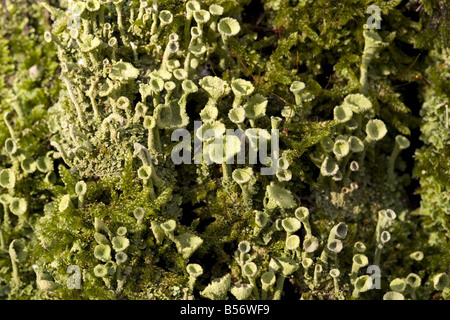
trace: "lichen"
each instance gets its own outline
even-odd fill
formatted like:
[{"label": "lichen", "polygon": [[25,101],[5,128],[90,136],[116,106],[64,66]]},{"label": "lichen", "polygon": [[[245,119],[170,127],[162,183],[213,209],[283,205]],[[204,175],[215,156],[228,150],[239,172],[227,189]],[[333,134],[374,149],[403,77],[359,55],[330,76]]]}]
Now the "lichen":
[{"label": "lichen", "polygon": [[[450,159],[448,116],[449,41],[448,6],[444,1],[401,2],[360,0],[345,4],[321,0],[224,1],[48,0],[39,3],[27,0],[6,0],[1,3],[0,62],[0,299],[275,299],[386,299],[450,299],[449,269]],[[368,22],[370,5],[379,6],[380,30]]]}]

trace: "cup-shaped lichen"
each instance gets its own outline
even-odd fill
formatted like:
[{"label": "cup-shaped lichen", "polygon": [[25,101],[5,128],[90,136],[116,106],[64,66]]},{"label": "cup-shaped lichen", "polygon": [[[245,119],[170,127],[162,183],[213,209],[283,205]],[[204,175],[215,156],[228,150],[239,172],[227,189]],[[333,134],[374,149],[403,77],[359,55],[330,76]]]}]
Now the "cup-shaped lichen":
[{"label": "cup-shaped lichen", "polygon": [[[350,150],[355,153],[358,153],[363,151],[364,150],[364,146],[363,142],[359,138],[355,136],[350,136],[348,142],[349,142]],[[355,171],[354,169],[353,171]]]},{"label": "cup-shaped lichen", "polygon": [[333,280],[334,288],[334,292],[335,298],[338,298],[339,296],[340,291],[339,290],[339,281],[340,273],[339,269],[331,269],[329,273]]},{"label": "cup-shaped lichen", "polygon": [[416,251],[412,253],[409,256],[416,261],[420,261],[423,260],[424,256],[423,252],[421,251]]},{"label": "cup-shaped lichen", "polygon": [[297,106],[301,106],[302,104],[302,99],[300,94],[305,88],[305,83],[304,83],[300,81],[293,81],[289,89],[293,93],[295,97],[295,101]]},{"label": "cup-shaped lichen", "polygon": [[228,274],[221,278],[213,280],[200,294],[203,297],[213,300],[224,300],[226,297],[228,291],[229,291],[231,284],[231,276],[232,275]]},{"label": "cup-shaped lichen", "polygon": [[236,107],[241,106],[242,100],[254,92],[254,87],[251,82],[248,81],[243,79],[234,79],[231,84],[231,90],[232,90],[235,97],[233,104],[233,107]]},{"label": "cup-shaped lichen", "polygon": [[73,207],[73,203],[71,199],[70,195],[67,194],[63,196],[60,201],[59,204],[58,208],[60,212],[63,212],[67,210],[71,210]]},{"label": "cup-shaped lichen", "polygon": [[193,15],[193,13],[201,9],[201,7],[198,1],[192,0],[194,1],[188,1],[186,4],[186,15],[188,20],[192,19]]},{"label": "cup-shaped lichen", "polygon": [[364,275],[357,278],[354,283],[354,288],[353,295],[352,293],[353,298],[358,299],[360,294],[360,293],[365,292],[371,289],[373,285],[373,280],[370,276],[366,275]]},{"label": "cup-shaped lichen", "polygon": [[240,124],[244,122],[245,118],[245,112],[244,108],[240,107],[236,107],[236,108],[231,109],[228,114],[229,119],[234,123],[239,125]]},{"label": "cup-shaped lichen", "polygon": [[342,106],[336,106],[333,111],[334,115],[334,119],[339,123],[347,122],[348,121],[352,118],[353,114],[353,112],[350,107],[349,107],[345,105],[340,105]]},{"label": "cup-shaped lichen", "polygon": [[203,268],[198,264],[189,264],[186,266],[186,270],[189,276],[188,286],[191,291],[195,290],[194,289],[194,286],[197,278],[203,274]]},{"label": "cup-shaped lichen", "polygon": [[286,232],[289,235],[296,232],[296,231],[300,229],[301,225],[300,221],[298,219],[294,218],[286,218],[282,220],[282,226],[283,228]]},{"label": "cup-shaped lichen", "polygon": [[354,254],[359,253],[364,253],[366,250],[366,246],[363,242],[359,241],[355,242],[355,243],[353,247],[354,247]]},{"label": "cup-shaped lichen", "polygon": [[117,265],[121,265],[125,263],[128,259],[128,255],[124,252],[118,252],[115,254],[115,258]]},{"label": "cup-shaped lichen", "polygon": [[238,284],[233,286],[230,290],[230,291],[237,300],[248,300],[252,294],[253,290],[253,286],[251,284],[245,283],[241,283],[243,284]]},{"label": "cup-shaped lichen", "polygon": [[116,229],[118,230],[116,232],[118,236],[124,236],[126,235],[128,231],[126,227],[122,226]]},{"label": "cup-shaped lichen", "polygon": [[25,244],[23,240],[19,239],[15,239],[10,243],[9,250],[9,254],[12,260],[18,263],[21,263],[25,261],[28,255],[28,253],[26,250]]},{"label": "cup-shaped lichen", "polygon": [[170,11],[166,10],[162,10],[159,14],[159,19],[162,27],[163,26],[164,26],[172,23],[173,19],[173,15]]},{"label": "cup-shaped lichen", "polygon": [[250,242],[246,241],[241,241],[238,246],[239,256],[239,263],[242,265],[244,265],[246,258],[247,254],[249,253],[251,249],[251,245]]},{"label": "cup-shaped lichen", "polygon": [[17,152],[18,148],[17,144],[15,140],[11,138],[9,138],[5,140],[5,149],[8,154],[13,155]]},{"label": "cup-shaped lichen", "polygon": [[166,232],[165,231],[162,227],[157,221],[153,220],[152,222],[151,220],[151,229],[154,236],[155,237],[158,244],[161,244],[164,240]]},{"label": "cup-shaped lichen", "polygon": [[227,83],[221,79],[217,77],[210,76],[206,76],[199,81],[200,86],[207,92],[214,103],[219,99],[229,93],[231,89]]},{"label": "cup-shaped lichen", "polygon": [[372,110],[373,106],[371,102],[367,97],[362,94],[351,94],[346,96],[342,105],[343,106],[345,106],[349,108],[355,113],[359,114],[360,113],[364,113],[368,112]]},{"label": "cup-shaped lichen", "polygon": [[255,263],[251,262],[247,262],[242,268],[243,275],[248,278],[253,288],[253,293],[255,296],[255,298],[259,299],[259,292],[256,286],[256,282],[255,280],[258,269]]},{"label": "cup-shaped lichen", "polygon": [[346,236],[348,231],[348,227],[346,223],[341,222],[337,224],[330,230],[328,241],[330,241],[337,238],[340,239],[344,239]]},{"label": "cup-shaped lichen", "polygon": [[178,251],[182,256],[185,259],[189,259],[190,256],[202,245],[203,241],[203,239],[195,235],[188,233],[184,233],[174,238],[174,241],[176,245]]},{"label": "cup-shaped lichen", "polygon": [[272,183],[266,187],[266,193],[268,200],[266,208],[270,209],[274,209],[278,207],[287,209],[295,207],[295,201],[290,191],[273,183]]},{"label": "cup-shaped lichen", "polygon": [[167,237],[168,237],[171,239],[175,238],[174,237],[174,232],[176,228],[177,224],[175,220],[168,220],[160,225]]},{"label": "cup-shaped lichen", "polygon": [[392,291],[385,293],[383,297],[383,300],[405,300],[404,296],[401,293],[393,291]]},{"label": "cup-shaped lichen", "polygon": [[211,16],[210,12],[206,10],[201,9],[196,11],[195,11],[193,15],[194,19],[197,23],[200,26],[206,23],[210,20]]},{"label": "cup-shaped lichen", "polygon": [[276,277],[274,273],[272,272],[265,272],[261,277],[260,279],[262,287],[262,291],[261,300],[265,300],[267,297],[267,293],[270,288],[273,287],[276,281]]},{"label": "cup-shaped lichen", "polygon": [[21,162],[21,167],[23,171],[27,174],[29,174],[33,173],[37,169],[37,165],[35,160],[32,158],[27,158],[22,161]]},{"label": "cup-shaped lichen", "polygon": [[145,209],[141,207],[137,207],[133,212],[133,214],[136,219],[138,223],[142,222],[142,221],[145,216]]},{"label": "cup-shaped lichen", "polygon": [[348,154],[350,151],[350,147],[349,143],[345,140],[338,139],[340,140],[336,140],[333,147],[333,152],[338,160],[343,158],[348,155]]},{"label": "cup-shaped lichen", "polygon": [[221,36],[224,43],[227,43],[228,38],[237,35],[241,29],[238,21],[232,18],[227,17],[221,19],[218,24],[218,30]]},{"label": "cup-shaped lichen", "polygon": [[395,278],[397,279],[393,279],[390,283],[390,289],[393,291],[398,292],[402,292],[405,290],[406,286],[406,282],[405,280],[400,278]]},{"label": "cup-shaped lichen", "polygon": [[339,170],[339,167],[337,163],[334,159],[327,156],[324,160],[320,168],[320,172],[322,175],[323,176],[333,176],[337,174]]},{"label": "cup-shaped lichen", "polygon": [[414,273],[410,273],[406,278],[406,282],[407,286],[406,288],[410,295],[412,299],[416,299],[416,289],[420,287],[422,282],[422,280],[419,275],[418,275]]},{"label": "cup-shaped lichen", "polygon": [[114,250],[118,252],[126,250],[130,244],[130,240],[123,236],[116,236],[111,240]]},{"label": "cup-shaped lichen", "polygon": [[254,95],[248,99],[247,103],[244,104],[245,113],[245,117],[249,119],[250,119],[250,124],[251,122],[253,128],[255,124],[255,120],[265,116],[266,114],[266,109],[268,102],[267,98],[259,94],[256,94]]},{"label": "cup-shaped lichen", "polygon": [[366,126],[366,131],[367,137],[365,138],[369,141],[377,141],[382,139],[386,134],[387,133],[387,129],[383,121],[378,119],[373,119],[375,120],[369,120],[369,121]]},{"label": "cup-shaped lichen", "polygon": [[87,185],[84,181],[80,181],[76,183],[75,188],[75,193],[79,196],[84,196],[86,194],[87,190]]},{"label": "cup-shaped lichen", "polygon": [[300,245],[300,237],[296,235],[290,235],[290,236],[286,238],[286,248],[289,250],[296,250]]},{"label": "cup-shaped lichen", "polygon": [[443,273],[440,273],[433,278],[433,285],[436,290],[441,291],[450,286],[450,280],[447,274]]},{"label": "cup-shaped lichen", "polygon": [[360,269],[368,265],[369,261],[366,255],[362,254],[355,254],[353,257],[353,261],[351,274],[350,277],[352,282],[354,282],[358,276],[358,273]]},{"label": "cup-shaped lichen", "polygon": [[16,215],[21,216],[25,214],[27,210],[28,206],[27,202],[25,199],[21,198],[13,197],[10,202],[9,204],[9,208],[12,213]]},{"label": "cup-shaped lichen", "polygon": [[107,267],[106,269],[105,265],[98,264],[94,269],[94,274],[96,277],[100,277],[102,278],[107,276],[108,272]]}]

